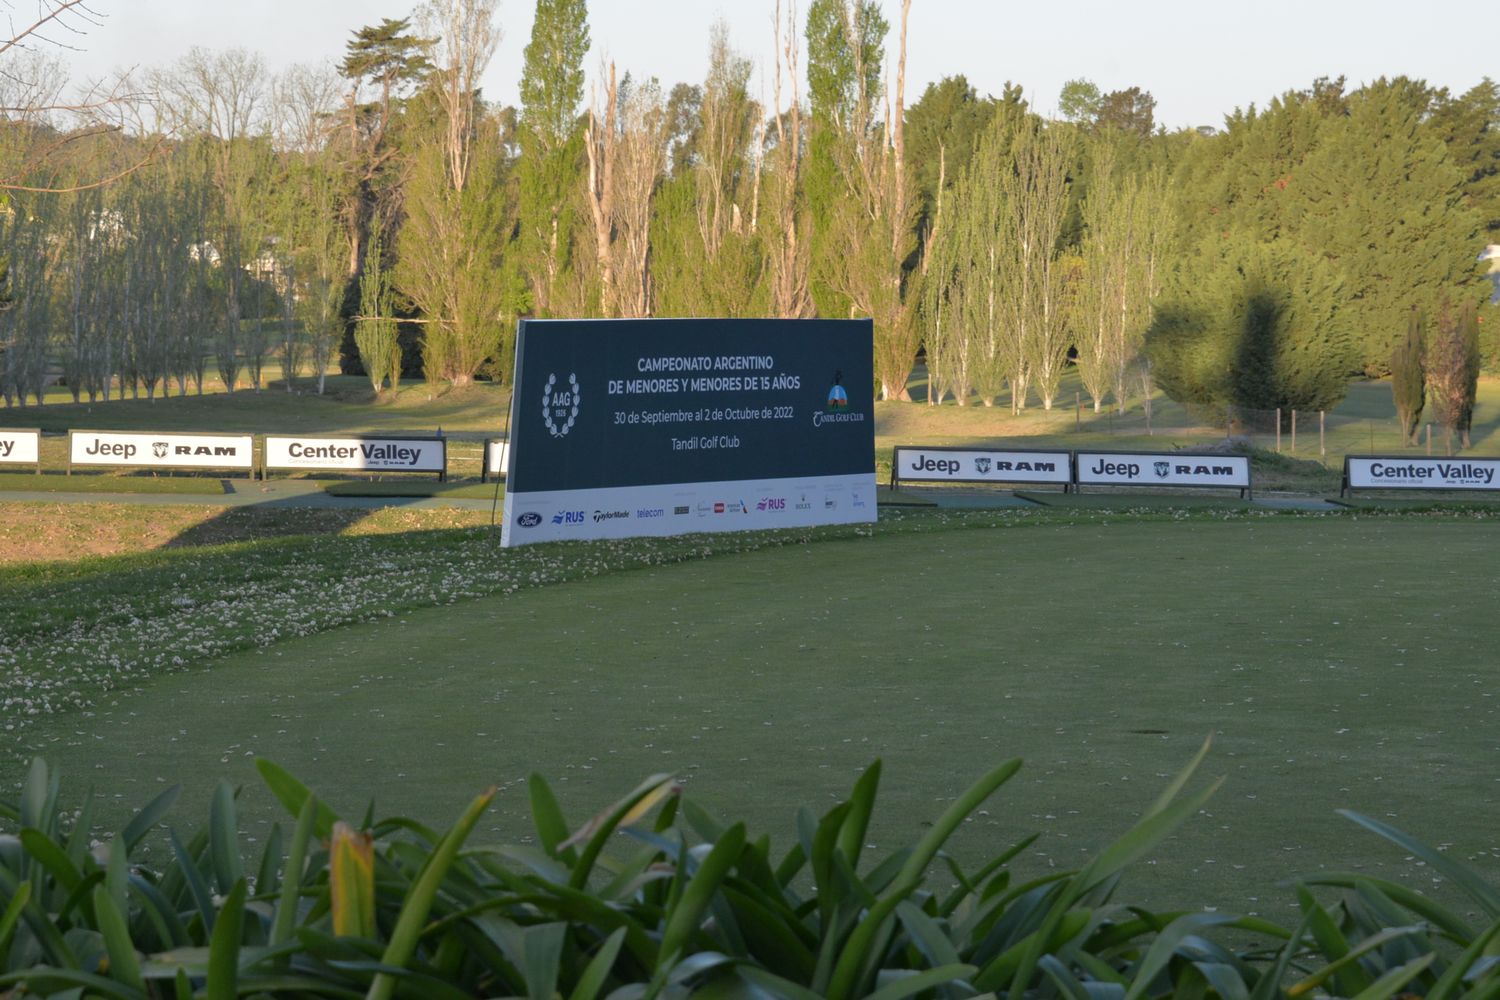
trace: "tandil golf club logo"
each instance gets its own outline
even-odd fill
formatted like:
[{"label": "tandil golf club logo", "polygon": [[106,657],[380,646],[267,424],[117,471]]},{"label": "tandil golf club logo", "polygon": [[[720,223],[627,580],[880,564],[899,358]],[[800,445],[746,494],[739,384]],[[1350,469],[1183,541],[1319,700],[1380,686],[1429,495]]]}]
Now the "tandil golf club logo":
[{"label": "tandil golf club logo", "polygon": [[542,398],[542,407],[545,426],[554,438],[565,437],[575,423],[579,410],[580,393],[576,373],[569,373],[567,388],[559,388],[557,374],[551,373],[547,381]]},{"label": "tandil golf club logo", "polygon": [[848,405],[847,391],[841,385],[842,371],[835,371],[833,382],[828,394],[826,404],[826,409],[831,412],[847,409]]}]

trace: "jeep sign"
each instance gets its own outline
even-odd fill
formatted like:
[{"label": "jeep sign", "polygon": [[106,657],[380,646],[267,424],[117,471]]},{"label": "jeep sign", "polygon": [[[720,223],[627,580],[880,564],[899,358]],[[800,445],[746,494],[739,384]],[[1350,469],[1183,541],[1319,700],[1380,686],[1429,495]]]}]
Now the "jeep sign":
[{"label": "jeep sign", "polygon": [[107,431],[71,431],[69,437],[69,461],[71,466],[113,466],[253,470],[253,440],[251,435],[232,435]]}]

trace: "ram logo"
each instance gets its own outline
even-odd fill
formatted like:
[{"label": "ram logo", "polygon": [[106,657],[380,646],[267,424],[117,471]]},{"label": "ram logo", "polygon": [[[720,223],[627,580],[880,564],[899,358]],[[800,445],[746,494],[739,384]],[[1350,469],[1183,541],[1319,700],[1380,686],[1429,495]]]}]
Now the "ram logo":
[{"label": "ram logo", "polygon": [[1167,461],[1157,461],[1152,465],[1157,476],[1161,478],[1166,478],[1170,472],[1170,463]]},{"label": "ram logo", "polygon": [[989,473],[992,466],[992,460],[988,457],[979,457],[975,459],[975,467],[977,472],[982,475]]},{"label": "ram logo", "polygon": [[158,459],[166,457],[168,450],[168,442],[158,441],[152,444],[153,455]]}]

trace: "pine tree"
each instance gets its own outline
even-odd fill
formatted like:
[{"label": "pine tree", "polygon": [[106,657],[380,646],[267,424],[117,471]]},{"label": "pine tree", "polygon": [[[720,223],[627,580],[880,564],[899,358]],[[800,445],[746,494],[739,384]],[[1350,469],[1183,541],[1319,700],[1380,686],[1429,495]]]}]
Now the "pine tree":
[{"label": "pine tree", "polygon": [[1425,345],[1422,332],[1422,319],[1413,312],[1404,337],[1398,344],[1390,362],[1392,395],[1405,443],[1414,443],[1426,401],[1426,370]]}]

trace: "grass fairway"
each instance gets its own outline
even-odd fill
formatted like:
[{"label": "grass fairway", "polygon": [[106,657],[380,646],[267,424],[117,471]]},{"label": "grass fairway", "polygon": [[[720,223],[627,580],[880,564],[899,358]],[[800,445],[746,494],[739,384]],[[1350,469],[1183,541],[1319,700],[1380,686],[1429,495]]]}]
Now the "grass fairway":
[{"label": "grass fairway", "polygon": [[92,784],[117,808],[141,804],[170,780],[190,786],[181,809],[200,817],[218,779],[245,784],[245,823],[256,837],[278,813],[252,773],[254,754],[279,760],[343,810],[361,815],[366,801],[440,823],[487,782],[503,784],[489,838],[524,836],[524,775],[545,772],[575,821],[656,770],[680,774],[699,801],[788,841],[797,804],[826,808],[877,755],[888,765],[872,841],[886,848],[908,840],[984,767],[1018,754],[1028,766],[954,841],[971,861],[1040,830],[1022,868],[1073,867],[1123,829],[1211,732],[1216,743],[1206,771],[1228,778],[1206,812],[1126,877],[1130,901],[1288,915],[1292,894],[1277,881],[1326,869],[1360,869],[1431,891],[1432,876],[1332,812],[1340,806],[1368,812],[1440,845],[1493,880],[1500,866],[1493,818],[1499,780],[1493,671],[1498,525],[1479,517],[1186,513],[1123,522],[1078,511],[1066,525],[1047,512],[968,520],[996,527],[945,530],[945,514],[905,513],[874,536],[789,546],[624,572],[410,613],[217,660],[209,669],[154,679],[138,695],[37,722],[24,742],[59,763],[74,796]]}]

